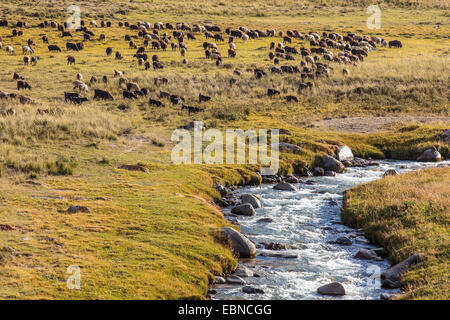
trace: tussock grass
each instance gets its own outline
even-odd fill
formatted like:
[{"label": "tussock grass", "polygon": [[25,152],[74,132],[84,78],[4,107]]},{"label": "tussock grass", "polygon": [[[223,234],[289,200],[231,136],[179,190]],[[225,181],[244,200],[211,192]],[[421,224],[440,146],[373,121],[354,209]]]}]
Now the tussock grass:
[{"label": "tussock grass", "polygon": [[371,240],[384,246],[389,252],[391,262],[395,264],[415,253],[425,253],[425,260],[423,265],[406,273],[402,280],[402,284],[404,292],[403,299],[449,299],[449,270],[448,266],[449,256],[450,194],[450,168],[434,168],[384,178],[378,181],[359,186],[346,192],[344,196],[344,206],[342,210],[342,218],[345,224],[355,227],[361,227],[365,229],[366,235]]}]

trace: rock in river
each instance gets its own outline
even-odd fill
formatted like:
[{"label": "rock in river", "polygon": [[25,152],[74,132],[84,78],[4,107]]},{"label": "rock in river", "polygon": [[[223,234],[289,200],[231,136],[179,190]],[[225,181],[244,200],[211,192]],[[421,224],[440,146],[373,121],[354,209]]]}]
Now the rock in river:
[{"label": "rock in river", "polygon": [[240,265],[236,270],[234,273],[234,275],[242,278],[249,277],[253,277],[254,273],[249,268]]},{"label": "rock in river", "polygon": [[382,287],[387,288],[399,288],[401,283],[401,278],[402,274],[412,267],[420,263],[421,259],[423,258],[423,254],[416,254],[411,256],[405,260],[399,263],[388,269],[388,270],[381,274],[381,279]]},{"label": "rock in river", "polygon": [[346,294],[345,289],[341,284],[337,282],[335,282],[319,287],[317,290],[318,293],[323,295],[336,296],[343,296]]},{"label": "rock in river", "polygon": [[243,235],[239,232],[230,227],[224,227],[222,229],[227,238],[231,241],[232,247],[239,255],[241,257],[252,257],[256,255],[256,248],[254,244]]},{"label": "rock in river", "polygon": [[355,254],[354,258],[364,260],[370,260],[378,258],[377,253],[376,255],[375,251],[368,249],[361,249]]},{"label": "rock in river", "polygon": [[350,245],[352,244],[352,240],[347,237],[343,236],[338,238],[335,240],[335,243],[342,245]]},{"label": "rock in river", "polygon": [[237,214],[237,215],[252,216],[256,214],[256,213],[253,207],[250,203],[245,203],[234,207],[231,211],[231,213]]},{"label": "rock in river", "polygon": [[254,209],[255,208],[261,208],[261,204],[259,199],[255,196],[251,194],[244,194],[241,196],[241,200],[243,204],[248,203],[252,205]]},{"label": "rock in river", "polygon": [[432,148],[430,148],[426,150],[417,158],[417,161],[428,162],[437,162],[441,161],[442,158],[440,153],[436,150]]},{"label": "rock in river", "polygon": [[326,155],[325,154],[322,158],[322,168],[326,171],[334,171],[338,173],[342,173],[345,169],[345,166],[338,160],[330,156]]},{"label": "rock in river", "polygon": [[245,285],[246,283],[246,281],[240,277],[238,276],[231,276],[233,275],[226,277],[226,282],[232,284],[241,285]]},{"label": "rock in river", "polygon": [[354,159],[354,156],[351,150],[348,146],[340,146],[338,150],[336,150],[335,154],[337,159],[340,161],[349,161]]},{"label": "rock in river", "polygon": [[244,286],[242,289],[243,292],[249,294],[262,294],[265,292],[262,289],[256,288],[249,286]]},{"label": "rock in river", "polygon": [[297,191],[297,188],[289,183],[285,182],[280,182],[274,186],[274,189],[286,191]]}]

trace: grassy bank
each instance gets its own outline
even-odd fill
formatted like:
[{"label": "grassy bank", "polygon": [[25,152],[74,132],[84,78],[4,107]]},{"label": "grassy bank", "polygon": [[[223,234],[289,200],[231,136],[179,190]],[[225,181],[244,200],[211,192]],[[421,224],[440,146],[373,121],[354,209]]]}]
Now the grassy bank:
[{"label": "grassy bank", "polygon": [[342,217],[344,223],[355,228],[364,228],[368,239],[385,247],[389,253],[391,262],[395,264],[417,253],[425,253],[425,259],[422,265],[406,273],[402,279],[403,299],[450,299],[449,284],[450,271],[449,264],[450,254],[449,250],[450,240],[449,236],[450,218],[450,168],[435,168],[389,177],[353,188],[345,193]]}]

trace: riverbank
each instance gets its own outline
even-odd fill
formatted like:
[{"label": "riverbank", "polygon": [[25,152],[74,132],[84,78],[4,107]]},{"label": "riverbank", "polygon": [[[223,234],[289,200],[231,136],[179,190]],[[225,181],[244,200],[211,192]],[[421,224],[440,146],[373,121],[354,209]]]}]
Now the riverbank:
[{"label": "riverbank", "polygon": [[364,228],[366,237],[386,248],[392,263],[396,264],[414,254],[425,253],[422,265],[407,272],[402,278],[401,287],[404,294],[399,298],[404,299],[449,299],[449,239],[450,183],[450,168],[442,167],[386,177],[380,180],[361,185],[346,192],[344,198],[344,206],[342,210],[342,218],[344,223],[354,228]]}]

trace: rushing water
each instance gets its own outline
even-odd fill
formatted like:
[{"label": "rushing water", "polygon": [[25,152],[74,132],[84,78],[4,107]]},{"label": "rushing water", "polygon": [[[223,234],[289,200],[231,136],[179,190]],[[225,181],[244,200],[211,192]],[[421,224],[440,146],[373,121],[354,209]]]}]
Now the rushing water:
[{"label": "rushing water", "polygon": [[[257,257],[253,259],[242,259],[238,262],[260,276],[244,278],[248,285],[265,290],[263,294],[246,294],[242,292],[242,286],[226,284],[214,286],[217,293],[210,297],[214,299],[379,299],[382,292],[379,281],[379,275],[391,266],[388,261],[359,260],[352,257],[362,248],[376,248],[376,246],[357,242],[354,238],[351,247],[328,243],[353,230],[341,224],[340,213],[343,191],[360,184],[381,178],[386,169],[395,168],[399,173],[430,167],[435,167],[437,163],[422,163],[403,161],[379,161],[380,165],[358,168],[347,168],[346,172],[332,177],[314,177],[302,178],[303,182],[313,180],[316,184],[310,185],[303,183],[295,184],[299,191],[281,191],[273,189],[273,185],[267,184],[256,187],[246,187],[239,190],[238,194],[249,193],[257,195],[261,200],[262,208],[256,209],[257,215],[249,217],[239,216],[238,220],[241,226],[241,232],[257,244],[261,242],[278,242],[295,248],[281,251],[271,251],[257,248]],[[317,294],[317,287],[337,280],[344,285],[346,292],[344,297],[334,298]],[[258,256],[265,252],[294,254],[298,257],[290,259]],[[262,218],[272,218],[274,222],[268,223],[256,222]],[[223,214],[228,214],[231,208],[225,208]]]}]

